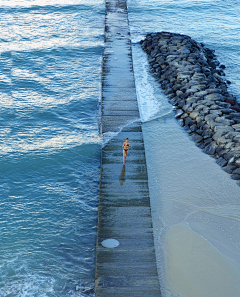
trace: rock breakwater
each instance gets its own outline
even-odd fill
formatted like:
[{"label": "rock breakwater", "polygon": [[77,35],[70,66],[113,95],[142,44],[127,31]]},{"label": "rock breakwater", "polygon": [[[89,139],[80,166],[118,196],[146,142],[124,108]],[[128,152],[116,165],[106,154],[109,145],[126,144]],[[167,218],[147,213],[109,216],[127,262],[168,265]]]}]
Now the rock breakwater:
[{"label": "rock breakwater", "polygon": [[235,97],[226,90],[231,81],[226,80],[224,70],[225,66],[220,64],[216,57],[213,50],[208,49],[204,44],[196,42],[190,36],[175,33],[165,32],[148,34],[145,39],[140,42],[143,50],[147,52],[150,67],[150,71],[160,83],[164,93],[168,98],[169,102],[174,106],[175,116],[179,123],[189,134],[192,139],[196,144],[200,148],[207,154],[215,158],[217,163],[230,175],[232,179],[240,180],[240,106]]}]

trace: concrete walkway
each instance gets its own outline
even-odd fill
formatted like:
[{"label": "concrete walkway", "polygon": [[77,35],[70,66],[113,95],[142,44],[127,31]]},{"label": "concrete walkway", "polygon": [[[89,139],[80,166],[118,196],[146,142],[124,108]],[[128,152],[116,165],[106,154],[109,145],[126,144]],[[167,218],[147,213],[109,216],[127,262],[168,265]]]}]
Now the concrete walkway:
[{"label": "concrete walkway", "polygon": [[[106,4],[105,48],[103,56],[102,95],[102,132],[119,132],[102,150],[98,224],[98,234],[96,254],[96,274],[95,291],[96,297],[115,297],[140,296],[156,297],[161,296],[156,263],[153,235],[147,172],[143,139],[136,95],[132,62],[130,37],[126,1],[108,0]],[[125,167],[122,163],[122,144],[129,136],[130,147]],[[102,241],[110,238],[118,240],[119,244],[116,248],[106,248],[101,245]]]}]

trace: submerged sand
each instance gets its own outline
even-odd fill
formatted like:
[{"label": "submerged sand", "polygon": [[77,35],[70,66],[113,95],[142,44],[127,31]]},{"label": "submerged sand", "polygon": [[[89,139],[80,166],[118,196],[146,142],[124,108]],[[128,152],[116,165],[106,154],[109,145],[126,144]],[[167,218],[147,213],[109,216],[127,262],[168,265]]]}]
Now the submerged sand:
[{"label": "submerged sand", "polygon": [[215,162],[212,158],[208,156],[198,149],[185,132],[180,128],[170,113],[160,118],[143,124],[143,132],[146,150],[146,156],[148,168],[151,203],[156,252],[158,267],[162,289],[162,295],[166,297],[224,297],[228,296],[235,297],[240,296],[240,255],[239,251],[240,233],[240,217],[239,206],[240,188]]},{"label": "submerged sand", "polygon": [[139,63],[134,64],[134,68],[140,112],[141,116],[147,163],[155,245],[158,270],[162,292],[162,297],[224,297],[228,296],[235,297],[240,296],[240,196],[240,187],[216,164],[215,160],[201,151],[190,138],[188,134],[181,128],[175,119],[172,107],[167,101],[166,96],[162,94],[158,85],[148,73],[148,63],[140,47],[133,46],[133,55]]},{"label": "submerged sand", "polygon": [[223,255],[206,240],[193,231],[187,226],[176,224],[178,225],[171,226],[166,235],[165,242],[166,260],[165,258],[166,268],[166,287],[167,291],[166,296],[173,296],[198,297],[209,296],[213,297],[226,296],[239,296],[239,283],[240,277],[234,263]]}]

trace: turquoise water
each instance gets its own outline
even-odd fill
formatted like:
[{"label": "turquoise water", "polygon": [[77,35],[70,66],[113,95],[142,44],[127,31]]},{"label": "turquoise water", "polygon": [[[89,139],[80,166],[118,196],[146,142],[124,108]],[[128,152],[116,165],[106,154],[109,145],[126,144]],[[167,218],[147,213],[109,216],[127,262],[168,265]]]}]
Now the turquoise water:
[{"label": "turquoise water", "polygon": [[[98,108],[101,89],[101,62],[104,43],[104,25],[105,3],[99,0],[92,2],[84,0],[0,0],[0,21],[1,27],[0,50],[0,137],[1,178],[0,189],[1,196],[0,221],[0,297],[34,297],[93,296],[95,251],[98,193],[102,139],[99,135]],[[154,136],[153,150],[158,153],[159,137],[156,131],[161,131],[162,116],[166,114],[165,122],[172,118],[171,108],[157,91],[157,87],[147,74],[147,61],[143,59],[138,42],[146,33],[164,30],[186,34],[216,51],[219,61],[227,66],[225,73],[232,83],[229,90],[239,98],[240,74],[238,70],[240,61],[239,50],[239,39],[240,35],[239,20],[240,4],[236,1],[183,1],[129,0],[128,5],[133,48],[133,57],[138,67],[143,84],[137,83],[137,91],[146,95],[140,103],[141,115],[150,140]],[[228,201],[237,205],[237,199],[229,198],[226,204],[223,223],[219,200],[211,198],[211,192],[220,193],[215,188],[206,190],[207,200],[203,200],[204,208],[202,212],[205,220],[215,227],[207,232],[199,222],[199,217],[195,216],[195,199],[191,202],[194,209],[194,214],[189,221],[198,233],[204,236],[224,254],[230,255],[240,263],[238,237],[233,234],[240,227],[237,219],[233,225],[231,218],[236,216],[236,210],[228,207]],[[163,229],[170,225],[168,219],[177,223],[182,218],[175,205],[175,201],[169,200],[170,206],[165,207],[165,216],[159,219],[164,225]],[[156,168],[148,167],[150,185],[158,187],[163,182]],[[148,164],[162,165],[157,155],[145,153],[153,159],[147,160]],[[178,186],[183,185],[188,193],[192,191],[179,179]],[[215,208],[208,204],[208,200],[216,202],[219,207]],[[213,221],[206,213],[217,214],[217,219]],[[220,184],[225,193],[230,193],[225,184]],[[185,201],[178,200],[176,204],[184,206]],[[179,131],[180,142],[186,141]],[[218,242],[223,242],[222,248],[217,246]],[[170,179],[164,185],[169,186]],[[221,197],[221,201],[227,200]]]},{"label": "turquoise water", "polygon": [[225,72],[227,79],[233,82],[228,90],[240,100],[240,80],[239,67],[240,61],[239,48],[240,30],[238,21],[240,5],[237,1],[190,1],[182,0],[162,1],[128,0],[128,6],[132,41],[134,66],[136,86],[141,117],[143,124],[143,134],[145,145],[153,223],[155,247],[160,283],[163,297],[200,297],[204,296],[219,297],[229,296],[234,297],[240,296],[239,282],[240,278],[240,217],[239,212],[240,188],[215,162],[215,160],[201,151],[179,125],[175,119],[172,107],[154,79],[149,72],[148,61],[138,42],[149,32],[167,31],[185,34],[204,44],[215,52],[219,61],[226,66]]},{"label": "turquoise water", "polygon": [[226,66],[225,72],[232,84],[229,91],[239,97],[240,79],[240,75],[238,70],[238,66],[240,62],[239,49],[240,28],[238,22],[240,10],[240,3],[235,0],[226,1],[222,0],[213,1],[197,0],[192,1],[186,0],[164,0],[160,1],[154,0],[150,1],[142,0],[128,0],[128,7],[131,31],[131,37],[134,43],[142,39],[146,33],[165,31],[174,32],[188,35],[197,41],[203,43],[208,47],[215,51],[218,60]]},{"label": "turquoise water", "polygon": [[0,104],[1,108],[0,151],[1,163],[0,172],[1,182],[0,235],[0,296],[93,296],[96,229],[101,143],[97,115],[100,93],[101,65],[103,42],[104,5],[102,1],[67,1],[31,1],[23,1],[0,1],[0,20],[1,28],[0,51]]}]

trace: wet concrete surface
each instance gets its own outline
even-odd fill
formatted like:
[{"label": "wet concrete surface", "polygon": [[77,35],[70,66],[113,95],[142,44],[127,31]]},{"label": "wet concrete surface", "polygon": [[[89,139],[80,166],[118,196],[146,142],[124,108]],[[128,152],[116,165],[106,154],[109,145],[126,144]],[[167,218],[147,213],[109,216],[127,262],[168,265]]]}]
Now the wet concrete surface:
[{"label": "wet concrete surface", "polygon": [[[106,0],[105,48],[103,56],[101,123],[102,133],[111,132],[119,132],[102,148],[101,169],[99,196],[98,233],[96,253],[96,274],[95,291],[96,297],[155,296],[161,296],[156,264],[148,183],[148,179],[143,138],[136,94],[132,62],[131,47],[126,1]],[[129,138],[130,146],[125,166],[123,165],[122,152],[122,145],[127,136]],[[106,248],[101,245],[102,241],[110,238],[118,240],[120,244],[114,248]]]}]

